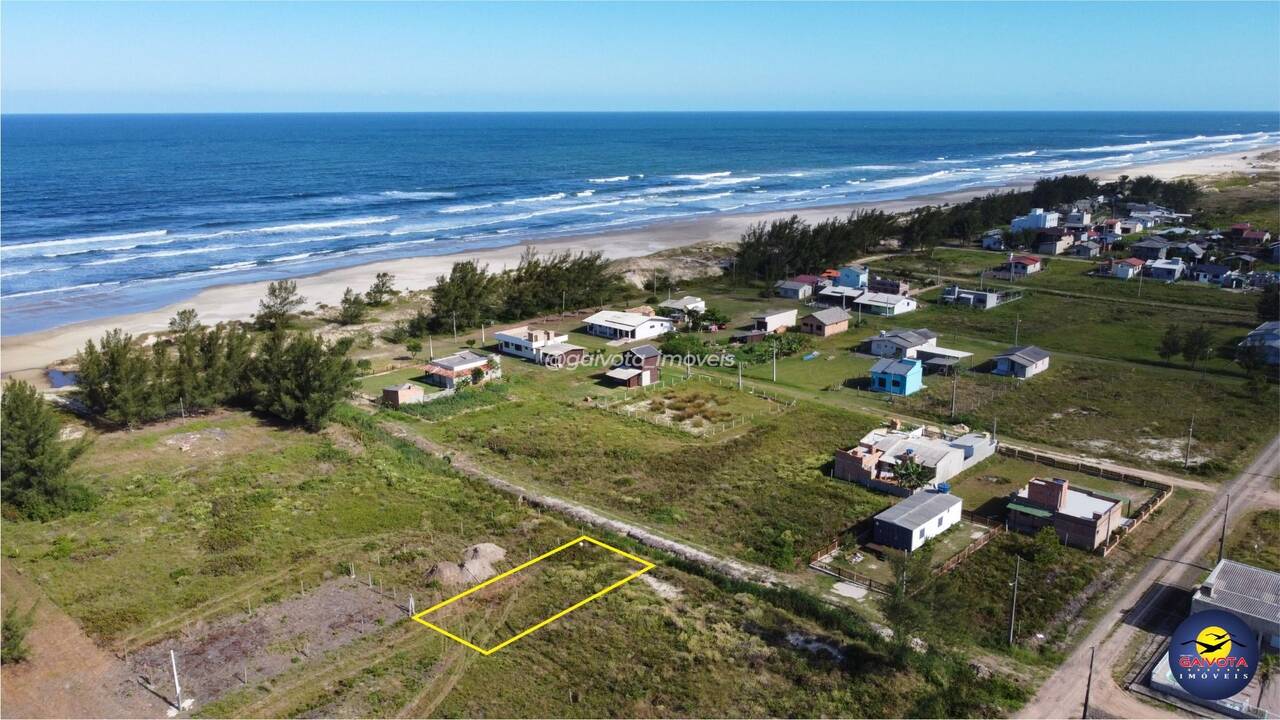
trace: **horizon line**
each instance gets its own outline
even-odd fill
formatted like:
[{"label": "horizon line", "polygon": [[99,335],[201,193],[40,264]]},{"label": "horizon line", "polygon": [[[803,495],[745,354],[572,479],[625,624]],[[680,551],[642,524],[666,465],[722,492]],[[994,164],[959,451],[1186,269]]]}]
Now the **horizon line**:
[{"label": "horizon line", "polygon": [[168,111],[44,111],[0,112],[0,117],[73,116],[170,116],[193,115],[452,115],[582,114],[634,114],[891,114],[965,113],[972,114],[1202,114],[1276,114],[1280,124],[1280,109],[1146,109],[802,109],[790,110],[768,109],[691,109],[591,110],[579,109],[557,110],[553,109],[531,110],[222,110]]}]

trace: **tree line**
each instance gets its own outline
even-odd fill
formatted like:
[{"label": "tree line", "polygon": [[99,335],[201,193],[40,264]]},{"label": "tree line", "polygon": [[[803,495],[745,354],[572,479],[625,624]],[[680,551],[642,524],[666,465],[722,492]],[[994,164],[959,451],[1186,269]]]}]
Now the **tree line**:
[{"label": "tree line", "polygon": [[448,276],[441,277],[430,291],[431,312],[420,311],[416,317],[397,324],[392,334],[400,340],[442,331],[463,331],[496,321],[513,321],[564,310],[605,304],[626,291],[626,285],[621,276],[608,268],[608,262],[600,252],[581,253],[563,252],[542,256],[530,247],[522,256],[516,268],[494,273],[472,260],[454,263]]},{"label": "tree line", "polygon": [[[969,243],[987,230],[1010,223],[1011,218],[1028,213],[1033,208],[1052,208],[1097,195],[1110,196],[1116,206],[1126,202],[1154,202],[1185,212],[1200,199],[1200,189],[1190,180],[1163,181],[1151,176],[1121,177],[1115,182],[1101,184],[1087,175],[1067,175],[1038,179],[1030,190],[997,192],[947,206],[926,206],[896,216],[875,210],[856,212],[844,218],[832,218],[813,225],[796,216],[752,225],[743,234],[735,260],[734,273],[746,278],[773,281],[799,273],[810,273],[842,265],[866,255],[886,238],[897,237],[904,248],[914,250],[930,247],[952,237]],[[1120,207],[1112,208],[1118,214]]]}]

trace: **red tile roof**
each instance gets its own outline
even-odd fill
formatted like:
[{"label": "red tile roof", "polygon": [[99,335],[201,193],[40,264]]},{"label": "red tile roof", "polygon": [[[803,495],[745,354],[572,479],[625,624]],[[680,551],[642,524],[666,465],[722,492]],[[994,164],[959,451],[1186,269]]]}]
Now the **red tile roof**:
[{"label": "red tile roof", "polygon": [[1032,256],[1016,256],[1011,259],[1011,262],[1018,264],[1031,265],[1038,264],[1042,261],[1040,259]]},{"label": "red tile roof", "polygon": [[1145,265],[1144,261],[1140,259],[1131,257],[1117,261],[1121,264],[1125,264],[1137,267],[1141,267]]}]

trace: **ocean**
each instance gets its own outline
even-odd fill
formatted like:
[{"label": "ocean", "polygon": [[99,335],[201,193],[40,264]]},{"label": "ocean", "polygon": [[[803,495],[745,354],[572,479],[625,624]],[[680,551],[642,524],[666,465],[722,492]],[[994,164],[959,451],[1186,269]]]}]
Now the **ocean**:
[{"label": "ocean", "polygon": [[773,210],[879,200],[1006,183],[1020,179],[1250,149],[1280,141],[1280,120],[1270,113],[916,113],[591,113],[2,116],[0,125],[0,333],[11,335],[167,305],[215,285],[299,276],[370,261],[514,244],[536,239],[619,229],[715,213]]}]

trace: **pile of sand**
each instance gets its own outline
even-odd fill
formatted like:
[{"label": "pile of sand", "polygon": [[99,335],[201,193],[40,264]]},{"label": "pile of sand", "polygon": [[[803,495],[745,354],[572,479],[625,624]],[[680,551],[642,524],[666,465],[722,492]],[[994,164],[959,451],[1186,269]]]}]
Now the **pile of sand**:
[{"label": "pile of sand", "polygon": [[445,587],[455,587],[472,585],[494,576],[497,572],[493,565],[505,558],[505,550],[494,543],[481,543],[464,549],[462,563],[437,563],[431,567],[426,576],[428,581],[436,581]]}]

